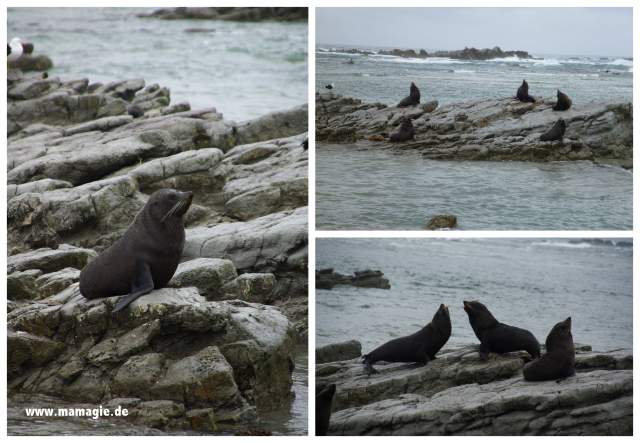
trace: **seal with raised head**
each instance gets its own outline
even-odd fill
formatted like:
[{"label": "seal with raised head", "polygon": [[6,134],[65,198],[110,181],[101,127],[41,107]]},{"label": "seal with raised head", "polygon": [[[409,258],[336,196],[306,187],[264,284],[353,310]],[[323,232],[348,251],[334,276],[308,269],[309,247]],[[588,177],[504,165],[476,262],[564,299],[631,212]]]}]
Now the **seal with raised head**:
[{"label": "seal with raised head", "polygon": [[398,103],[397,107],[403,107],[414,106],[420,103],[420,91],[413,81],[410,86],[410,94]]},{"label": "seal with raised head", "polygon": [[575,374],[575,351],[573,339],[571,331],[571,316],[565,320],[556,324],[549,333],[546,339],[546,354],[539,359],[525,365],[523,369],[523,373],[525,380],[532,381],[537,381],[554,380],[568,377]]},{"label": "seal with raised head", "polygon": [[518,88],[516,97],[519,101],[524,102],[535,102],[535,99],[531,96],[529,94],[529,86],[527,82],[523,78],[523,81],[520,87]]},{"label": "seal with raised head", "polygon": [[365,366],[365,371],[370,374],[377,372],[372,365],[379,361],[417,363],[426,364],[430,361],[435,359],[437,353],[449,339],[451,334],[451,324],[448,307],[443,304],[441,304],[430,323],[417,332],[410,335],[391,340],[377,348],[371,352],[363,356],[363,362]]},{"label": "seal with raised head", "polygon": [[184,248],[185,234],[183,217],[191,205],[193,194],[189,192],[182,192],[172,189],[161,189],[152,194],[143,208],[137,215],[122,237],[96,258],[85,266],[80,275],[80,292],[87,300],[121,295],[112,312],[120,311],[139,297],[153,290],[165,287],[172,277],[179,263]]},{"label": "seal with raised head", "polygon": [[557,101],[555,105],[551,108],[555,111],[563,111],[567,110],[571,107],[572,103],[572,102],[568,95],[565,94],[559,90],[557,90]]},{"label": "seal with raised head", "polygon": [[539,137],[540,141],[558,141],[563,142],[563,138],[566,130],[566,122],[562,119],[558,119],[554,124],[551,129],[544,133]]},{"label": "seal with raised head", "polygon": [[469,321],[476,336],[480,341],[480,358],[485,361],[491,351],[500,354],[522,350],[526,351],[534,358],[540,357],[540,346],[538,341],[530,331],[520,328],[501,323],[494,317],[484,304],[477,301],[463,301],[464,309],[469,317]]},{"label": "seal with raised head", "polygon": [[402,122],[399,128],[389,136],[389,142],[402,142],[414,139],[415,133],[415,129],[410,118],[406,117]]},{"label": "seal with raised head", "polygon": [[316,425],[315,427],[317,436],[326,436],[328,431],[330,422],[332,404],[333,398],[336,391],[336,384],[331,384],[321,388],[316,394],[316,405],[315,409],[316,419]]}]

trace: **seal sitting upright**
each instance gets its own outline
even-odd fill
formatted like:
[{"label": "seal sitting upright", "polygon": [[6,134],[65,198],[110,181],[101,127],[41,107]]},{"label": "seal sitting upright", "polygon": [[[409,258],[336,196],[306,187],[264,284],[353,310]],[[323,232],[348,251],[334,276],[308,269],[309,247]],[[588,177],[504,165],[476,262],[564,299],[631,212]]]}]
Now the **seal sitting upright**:
[{"label": "seal sitting upright", "polygon": [[541,358],[525,365],[523,369],[523,373],[525,380],[532,381],[538,381],[553,380],[568,377],[575,374],[575,352],[571,329],[571,316],[564,321],[557,323],[552,329],[546,339],[546,354]]},{"label": "seal sitting upright", "polygon": [[83,269],[80,276],[80,292],[87,299],[103,298],[121,295],[112,312],[120,311],[139,297],[153,290],[165,287],[172,277],[179,263],[184,248],[185,234],[183,216],[191,205],[193,194],[189,192],[181,192],[171,189],[161,189],[152,194],[143,208],[137,215],[122,237]]},{"label": "seal sitting upright", "polygon": [[530,96],[528,92],[529,90],[529,86],[525,79],[523,81],[520,87],[518,88],[516,97],[519,101],[524,102],[535,102],[535,99],[531,96]]},{"label": "seal sitting upright", "polygon": [[559,90],[557,90],[557,101],[555,105],[551,108],[555,111],[563,111],[567,110],[571,107],[572,103],[572,102],[568,95],[564,93]]},{"label": "seal sitting upright", "polygon": [[420,103],[420,92],[417,86],[412,82],[410,86],[410,94],[398,103],[397,107],[403,107],[414,106]]},{"label": "seal sitting upright", "polygon": [[432,321],[423,328],[414,334],[389,341],[363,357],[366,372],[370,374],[377,372],[372,365],[378,361],[418,363],[425,364],[436,358],[436,354],[444,345],[450,337],[451,333],[451,324],[448,307],[443,304],[441,304]]},{"label": "seal sitting upright", "polygon": [[494,352],[499,354],[523,350],[527,351],[534,359],[540,357],[540,347],[539,343],[533,334],[527,330],[508,325],[498,322],[485,305],[477,301],[464,301],[464,310],[468,313],[469,320],[475,334],[480,341],[480,358],[485,361],[488,357],[489,352]]},{"label": "seal sitting upright", "polygon": [[395,131],[389,136],[389,142],[401,142],[408,141],[413,139],[415,135],[415,128],[412,123],[411,118],[406,117],[402,122],[399,128]]}]

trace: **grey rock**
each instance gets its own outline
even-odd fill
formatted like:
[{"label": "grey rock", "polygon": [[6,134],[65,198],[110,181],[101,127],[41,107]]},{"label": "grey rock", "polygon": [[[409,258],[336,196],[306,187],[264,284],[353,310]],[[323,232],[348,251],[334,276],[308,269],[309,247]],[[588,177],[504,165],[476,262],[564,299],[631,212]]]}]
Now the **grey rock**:
[{"label": "grey rock", "polygon": [[77,269],[82,269],[90,259],[97,257],[96,253],[89,249],[79,248],[66,244],[62,244],[57,249],[43,248],[7,257],[7,272],[10,273],[32,269],[37,269],[45,273],[51,273],[62,269],[71,267]]},{"label": "grey rock", "polygon": [[224,292],[223,287],[228,283],[237,278],[237,271],[232,261],[227,259],[207,258],[199,258],[181,263],[175,273],[169,285],[175,287],[195,286],[207,299],[220,299]]},{"label": "grey rock", "polygon": [[351,360],[360,357],[362,354],[362,344],[356,340],[350,340],[345,342],[335,343],[316,348],[316,364],[327,363],[338,361]]}]

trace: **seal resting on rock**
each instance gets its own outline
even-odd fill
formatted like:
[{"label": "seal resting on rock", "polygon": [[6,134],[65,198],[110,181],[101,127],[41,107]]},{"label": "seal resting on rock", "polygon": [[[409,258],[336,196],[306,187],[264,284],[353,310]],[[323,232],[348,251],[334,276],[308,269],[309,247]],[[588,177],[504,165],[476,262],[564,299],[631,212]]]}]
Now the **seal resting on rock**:
[{"label": "seal resting on rock", "polygon": [[518,88],[516,97],[519,101],[524,102],[535,102],[535,99],[531,96],[530,96],[528,92],[529,88],[528,83],[524,79],[520,87]]},{"label": "seal resting on rock", "polygon": [[540,357],[540,347],[539,343],[535,337],[530,331],[498,322],[485,305],[477,301],[464,301],[463,305],[475,334],[480,341],[480,358],[485,361],[488,357],[489,352],[495,352],[500,354],[522,350],[526,351],[534,358]]},{"label": "seal resting on rock", "polygon": [[412,82],[410,86],[410,94],[398,103],[397,107],[403,107],[414,106],[420,103],[420,92],[417,86]]},{"label": "seal resting on rock", "polygon": [[571,376],[575,374],[575,352],[571,329],[571,316],[565,320],[556,324],[549,333],[546,339],[546,354],[539,359],[525,365],[523,369],[523,373],[525,380],[532,381],[540,381],[560,379]]},{"label": "seal resting on rock", "polygon": [[415,133],[415,129],[410,118],[405,118],[399,128],[389,136],[389,142],[402,142],[414,139]]},{"label": "seal resting on rock", "polygon": [[567,110],[571,107],[572,103],[571,99],[567,95],[563,93],[559,90],[557,90],[557,101],[555,105],[551,108],[555,111],[563,111]]},{"label": "seal resting on rock", "polygon": [[184,246],[185,234],[183,217],[191,204],[193,196],[192,192],[181,192],[171,189],[161,189],[152,194],[143,208],[137,215],[122,237],[95,259],[86,265],[80,274],[80,292],[87,300],[121,295],[112,312],[120,311],[139,297],[153,290],[165,287],[172,277],[179,263]]},{"label": "seal resting on rock", "polygon": [[562,119],[558,119],[551,129],[544,133],[539,137],[540,141],[555,141],[559,140],[562,144],[563,139],[566,129],[566,122]]},{"label": "seal resting on rock", "polygon": [[336,384],[331,384],[321,388],[316,394],[316,407],[315,411],[316,417],[316,425],[315,427],[317,436],[325,436],[328,431],[330,422],[332,402],[336,389]]},{"label": "seal resting on rock", "polygon": [[362,357],[365,365],[365,371],[370,374],[378,372],[371,366],[378,361],[415,363],[426,364],[431,360],[434,360],[438,351],[443,347],[450,337],[451,333],[451,324],[448,307],[442,303],[430,323],[416,333],[403,337],[391,340]]}]

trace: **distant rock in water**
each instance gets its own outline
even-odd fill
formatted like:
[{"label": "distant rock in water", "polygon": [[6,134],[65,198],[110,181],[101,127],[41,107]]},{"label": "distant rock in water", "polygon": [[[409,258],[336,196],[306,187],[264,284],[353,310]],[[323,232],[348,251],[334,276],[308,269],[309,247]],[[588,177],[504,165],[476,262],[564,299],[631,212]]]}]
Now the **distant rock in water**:
[{"label": "distant rock in water", "polygon": [[[526,59],[534,58],[526,51],[521,50],[503,51],[499,46],[492,48],[479,49],[472,47],[470,48],[466,47],[462,50],[444,51],[437,51],[430,53],[423,49],[417,51],[412,49],[402,49],[380,50],[378,54],[407,58],[428,58],[433,57],[448,58],[464,60],[488,60],[497,58],[516,57]],[[340,50],[340,52],[367,55],[374,54],[370,50],[352,49]]]},{"label": "distant rock in water", "polygon": [[167,20],[174,20],[189,19],[239,21],[247,22],[268,21],[306,21],[308,17],[308,11],[306,7],[194,7],[177,7],[175,8],[165,8],[157,9],[149,13],[138,14],[138,17],[147,18],[157,18]]},{"label": "distant rock in water", "polygon": [[316,288],[321,289],[331,289],[337,285],[349,285],[358,287],[362,287],[384,289],[390,289],[390,284],[388,279],[384,278],[384,274],[378,270],[371,270],[357,271],[352,275],[345,275],[334,272],[332,268],[316,271]]},{"label": "distant rock in water", "polygon": [[360,357],[362,352],[362,346],[360,342],[356,340],[350,340],[344,342],[334,343],[317,348],[316,349],[316,364],[348,360]]},{"label": "distant rock in water", "polygon": [[457,227],[457,217],[453,215],[436,215],[430,219],[425,227],[425,229],[429,230],[448,229]]}]

